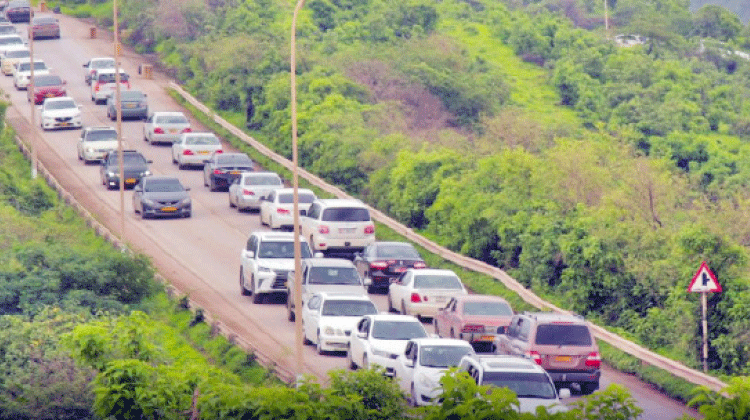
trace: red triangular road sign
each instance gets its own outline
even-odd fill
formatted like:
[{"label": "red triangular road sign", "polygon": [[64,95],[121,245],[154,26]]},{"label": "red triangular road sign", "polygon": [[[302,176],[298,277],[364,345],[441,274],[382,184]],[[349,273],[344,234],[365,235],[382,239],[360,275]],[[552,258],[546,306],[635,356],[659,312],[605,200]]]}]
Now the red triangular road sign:
[{"label": "red triangular road sign", "polygon": [[713,272],[710,270],[705,261],[703,261],[700,267],[694,276],[688,289],[689,292],[722,292],[722,288]]}]

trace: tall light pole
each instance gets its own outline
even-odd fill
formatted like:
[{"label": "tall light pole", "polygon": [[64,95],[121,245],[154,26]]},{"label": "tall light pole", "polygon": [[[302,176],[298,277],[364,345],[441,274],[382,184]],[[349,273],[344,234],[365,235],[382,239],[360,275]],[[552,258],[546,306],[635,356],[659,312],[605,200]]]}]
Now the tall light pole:
[{"label": "tall light pole", "polygon": [[[33,94],[34,90],[34,40],[32,24],[34,13],[33,9],[30,9],[30,18],[28,35],[29,37],[30,69],[30,77],[29,84],[27,87],[27,96],[29,91],[32,93],[30,103],[30,119],[32,127],[36,124],[35,117],[36,104],[35,103],[35,98]],[[36,179],[38,175],[38,160],[36,142],[33,130],[30,138],[31,154],[31,175],[32,179]]]},{"label": "tall light pole", "polygon": [[124,172],[124,166],[122,130],[121,99],[121,89],[120,85],[121,81],[120,72],[120,44],[119,33],[118,10],[118,4],[117,0],[113,0],[114,47],[115,69],[115,83],[116,125],[118,145],[119,188],[120,202],[120,232],[121,240],[125,241],[124,198],[124,189],[125,185]]},{"label": "tall light pole", "polygon": [[304,5],[305,0],[298,0],[293,15],[291,33],[291,54],[290,58],[291,64],[291,107],[292,129],[292,150],[293,172],[293,203],[295,268],[294,272],[295,292],[293,297],[295,308],[295,334],[296,372],[299,379],[303,373],[304,360],[303,349],[302,308],[301,290],[302,288],[301,255],[300,226],[299,216],[298,169],[297,133],[296,62],[296,23],[299,12]]}]

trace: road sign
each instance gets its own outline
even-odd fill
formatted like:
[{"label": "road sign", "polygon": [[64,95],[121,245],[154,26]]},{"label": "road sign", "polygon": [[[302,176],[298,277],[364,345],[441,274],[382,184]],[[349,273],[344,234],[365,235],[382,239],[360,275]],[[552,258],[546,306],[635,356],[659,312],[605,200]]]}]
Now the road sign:
[{"label": "road sign", "polygon": [[700,292],[704,293],[709,292],[722,292],[722,288],[713,272],[710,270],[705,261],[704,261],[694,276],[688,289],[689,292]]}]

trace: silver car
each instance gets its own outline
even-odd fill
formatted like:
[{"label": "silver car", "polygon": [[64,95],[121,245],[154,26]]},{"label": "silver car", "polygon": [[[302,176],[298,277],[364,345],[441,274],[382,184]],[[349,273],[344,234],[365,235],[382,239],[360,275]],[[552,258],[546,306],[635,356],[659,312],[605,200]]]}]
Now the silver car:
[{"label": "silver car", "polygon": [[251,209],[259,210],[262,200],[270,194],[274,190],[279,189],[284,187],[283,182],[278,174],[271,172],[245,172],[230,185],[229,190],[229,203],[230,207],[235,207],[240,211]]},{"label": "silver car", "polygon": [[143,127],[143,133],[144,141],[148,143],[167,143],[171,144],[178,140],[181,134],[191,132],[191,126],[190,122],[182,112],[165,112],[159,111],[151,114],[146,121]]},{"label": "silver car", "polygon": [[173,163],[177,164],[179,169],[183,169],[189,166],[203,166],[213,153],[223,153],[223,148],[221,142],[213,133],[207,132],[191,132],[187,133],[182,133],[177,141],[172,144],[172,159]]}]

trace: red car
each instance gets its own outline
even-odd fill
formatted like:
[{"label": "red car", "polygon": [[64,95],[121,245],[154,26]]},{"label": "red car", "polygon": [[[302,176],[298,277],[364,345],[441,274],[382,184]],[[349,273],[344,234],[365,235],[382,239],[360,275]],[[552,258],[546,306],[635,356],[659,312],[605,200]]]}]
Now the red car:
[{"label": "red car", "polygon": [[462,339],[467,341],[474,345],[483,345],[490,350],[494,350],[495,337],[504,333],[509,325],[514,313],[507,301],[497,296],[481,295],[458,295],[450,299],[446,307],[439,310],[433,320],[435,331],[440,337],[446,337]]},{"label": "red car", "polygon": [[28,98],[29,102],[33,96],[34,104],[39,105],[43,103],[46,98],[66,96],[66,87],[65,89],[66,82],[56,75],[38,75],[40,76],[34,76],[33,84],[34,86],[33,90],[28,88]]}]

